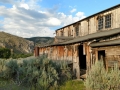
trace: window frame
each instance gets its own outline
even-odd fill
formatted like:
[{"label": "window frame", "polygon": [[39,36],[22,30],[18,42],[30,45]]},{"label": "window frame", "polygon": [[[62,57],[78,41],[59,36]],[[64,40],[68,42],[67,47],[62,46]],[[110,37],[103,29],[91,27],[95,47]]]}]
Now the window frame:
[{"label": "window frame", "polygon": [[61,36],[64,36],[64,32],[65,31],[61,30]]},{"label": "window frame", "polygon": [[72,36],[71,35],[71,31],[69,27],[68,28],[68,37]]},{"label": "window frame", "polygon": [[98,18],[98,30],[100,30],[104,29],[104,17],[102,16]]},{"label": "window frame", "polygon": [[[105,16],[105,29],[113,27],[112,26],[112,14],[111,13],[106,15]],[[106,22],[106,20],[107,20],[107,21]],[[107,24],[107,25],[106,26],[106,24]]]},{"label": "window frame", "polygon": [[79,36],[79,26],[78,24],[75,28],[76,37],[77,36]]},{"label": "window frame", "polygon": [[[97,29],[98,31],[105,30],[111,28],[112,28],[113,18],[113,14],[111,13],[109,13],[105,15],[98,16],[97,21]],[[103,23],[103,25],[102,23],[100,27],[99,21],[101,24],[102,21]],[[106,23],[106,17],[108,16],[107,20],[108,20]],[[101,19],[102,18],[104,20],[98,21]],[[109,17],[109,15],[110,15],[110,16]],[[107,24],[109,25],[106,25]]]}]

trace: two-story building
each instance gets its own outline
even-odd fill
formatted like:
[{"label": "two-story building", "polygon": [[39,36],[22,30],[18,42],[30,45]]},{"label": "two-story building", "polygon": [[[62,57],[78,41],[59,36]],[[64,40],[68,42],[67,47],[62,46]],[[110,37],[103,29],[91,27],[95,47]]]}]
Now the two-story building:
[{"label": "two-story building", "polygon": [[77,78],[81,78],[80,77],[83,73],[85,71],[89,70],[94,63],[98,60],[103,60],[106,69],[107,69],[113,65],[115,63],[116,63],[120,64],[120,4],[118,5],[117,5],[102,11],[87,17],[83,19],[68,25],[56,30],[56,34],[54,44],[48,45],[41,47],[34,49],[36,50],[38,55],[41,55],[45,53],[48,54],[48,58],[52,59],[53,60],[63,60],[70,61],[73,66],[73,70],[75,73]]}]

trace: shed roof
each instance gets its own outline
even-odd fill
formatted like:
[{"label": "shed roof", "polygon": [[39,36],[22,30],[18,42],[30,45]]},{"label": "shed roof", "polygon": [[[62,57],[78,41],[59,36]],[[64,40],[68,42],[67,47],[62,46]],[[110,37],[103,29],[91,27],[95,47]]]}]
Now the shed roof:
[{"label": "shed roof", "polygon": [[[116,29],[107,30],[94,33],[86,35],[86,36],[77,37],[71,40],[64,42],[54,44],[46,45],[46,46],[50,46],[61,45],[73,44],[86,41],[94,39],[102,38],[111,36],[115,35],[120,34],[120,28],[114,28]],[[44,47],[45,47],[45,46],[44,46]]]},{"label": "shed roof", "polygon": [[97,39],[98,38],[111,36],[116,34],[120,34],[120,28],[115,28],[115,29],[103,31],[91,34],[84,36],[76,38],[72,40],[70,40],[66,42],[60,43],[63,44],[68,44],[80,42],[89,40],[93,39]]},{"label": "shed roof", "polygon": [[70,39],[74,39],[74,37],[62,36],[55,36],[55,38],[60,39],[66,39],[64,40]]},{"label": "shed roof", "polygon": [[93,43],[90,44],[91,47],[95,47],[104,46],[109,46],[116,45],[120,45],[120,39],[116,39],[116,40],[107,41],[103,42]]}]

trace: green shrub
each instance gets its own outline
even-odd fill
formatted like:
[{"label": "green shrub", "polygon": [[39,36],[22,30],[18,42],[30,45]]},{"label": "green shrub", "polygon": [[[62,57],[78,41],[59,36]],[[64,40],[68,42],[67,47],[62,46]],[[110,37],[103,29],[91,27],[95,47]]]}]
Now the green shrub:
[{"label": "green shrub", "polygon": [[65,61],[61,61],[58,66],[60,65],[60,69],[59,72],[60,70],[59,75],[60,79],[59,82],[62,83],[72,79],[72,73],[71,69],[70,69]]},{"label": "green shrub", "polygon": [[4,71],[4,77],[7,78],[15,80],[19,71],[19,67],[16,60],[11,60],[7,63],[6,64],[6,71]]},{"label": "green shrub", "polygon": [[57,88],[58,82],[59,77],[58,79],[58,73],[55,68],[55,67],[52,66],[52,62],[51,62],[48,60],[49,61],[45,60],[47,61],[43,63],[44,67],[43,65],[41,69],[40,67],[41,70],[39,71],[42,71],[40,75],[40,77],[38,81],[38,83],[39,89],[46,90],[48,90],[51,86],[55,86],[53,87]]},{"label": "green shrub", "polygon": [[10,58],[11,54],[11,50],[7,48],[0,48],[0,58],[5,58],[6,59]]},{"label": "green shrub", "polygon": [[120,71],[117,65],[118,64],[115,64],[111,71],[107,72],[104,67],[104,65],[102,61],[99,61],[95,63],[96,64],[92,66],[91,70],[87,73],[87,77],[85,83],[85,87],[86,85],[87,90],[119,90],[120,86]]},{"label": "green shrub", "polygon": [[20,53],[22,54],[17,54],[13,53],[11,56],[11,58],[16,59],[20,58],[24,58],[32,56],[32,54],[26,54]]},{"label": "green shrub", "polygon": [[7,60],[6,59],[0,59],[0,77],[5,77],[3,76],[4,72],[5,68],[6,70],[6,65],[5,67],[6,63]]},{"label": "green shrub", "polygon": [[54,88],[54,90],[58,89],[59,84],[60,85],[66,81],[71,79],[71,78],[70,68],[68,68],[67,64],[63,62],[57,63],[58,62],[54,62],[51,60],[47,59],[47,56],[45,55],[40,57],[34,58],[24,59],[22,63],[18,63],[18,60],[17,59],[11,60],[5,60],[7,61],[5,65],[6,69],[5,69],[2,74],[2,72],[0,74],[4,75],[3,76],[4,78],[9,79],[16,83],[16,85],[21,85],[26,87],[30,87],[31,89],[42,90],[49,90],[49,88]]}]

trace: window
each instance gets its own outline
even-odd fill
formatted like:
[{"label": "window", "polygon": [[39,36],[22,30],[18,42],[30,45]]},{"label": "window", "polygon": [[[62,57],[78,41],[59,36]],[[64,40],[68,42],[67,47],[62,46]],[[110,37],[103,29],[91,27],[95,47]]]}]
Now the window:
[{"label": "window", "polygon": [[103,17],[100,17],[98,20],[98,30],[104,29],[103,28]]},{"label": "window", "polygon": [[64,36],[64,32],[62,30],[61,32],[61,36]]},{"label": "window", "polygon": [[112,14],[106,14],[108,15],[98,17],[98,30],[106,29],[111,27],[112,23]]},{"label": "window", "polygon": [[107,15],[105,17],[105,28],[110,28],[111,26],[111,14]]},{"label": "window", "polygon": [[68,32],[68,36],[71,36],[71,32],[69,28]]},{"label": "window", "polygon": [[75,26],[76,36],[79,36],[79,26],[77,26],[76,28]]}]

